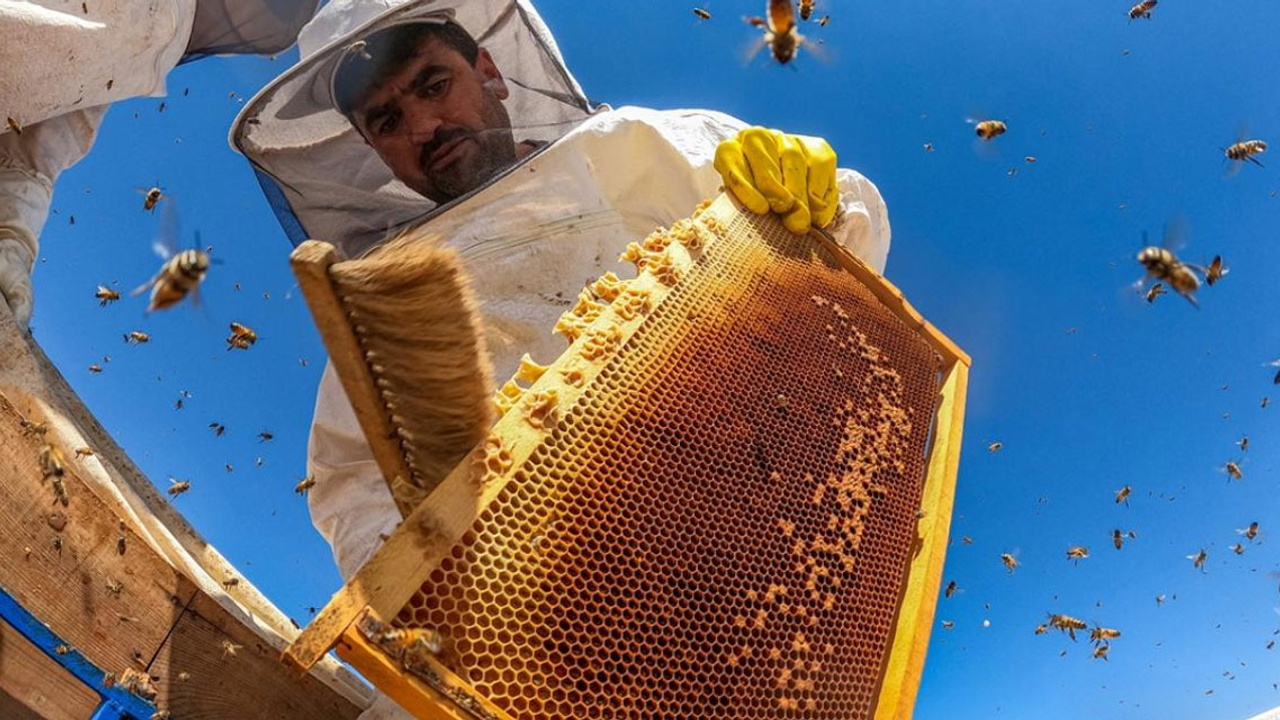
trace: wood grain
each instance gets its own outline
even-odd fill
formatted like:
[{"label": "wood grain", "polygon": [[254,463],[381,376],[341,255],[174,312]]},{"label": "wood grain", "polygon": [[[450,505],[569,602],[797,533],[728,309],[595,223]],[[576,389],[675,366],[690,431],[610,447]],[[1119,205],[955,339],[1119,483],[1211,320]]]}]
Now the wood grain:
[{"label": "wood grain", "polygon": [[6,622],[0,620],[0,718],[8,720],[84,720],[90,717],[99,702],[98,695],[82,683]]}]

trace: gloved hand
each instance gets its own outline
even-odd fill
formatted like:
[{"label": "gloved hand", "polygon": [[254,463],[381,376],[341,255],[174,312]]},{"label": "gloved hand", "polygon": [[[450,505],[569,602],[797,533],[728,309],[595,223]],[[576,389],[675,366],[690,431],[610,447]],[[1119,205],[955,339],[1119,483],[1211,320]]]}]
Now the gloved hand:
[{"label": "gloved hand", "polygon": [[739,201],[757,215],[772,211],[782,215],[785,227],[793,233],[803,234],[811,227],[825,228],[834,219],[839,203],[839,191],[836,179],[836,153],[825,140],[757,127],[753,127],[739,132],[735,137],[721,142],[716,151],[714,165],[725,185]]},{"label": "gloved hand", "polygon": [[33,294],[30,276],[32,265],[31,257],[25,246],[13,238],[2,238],[0,242],[0,295],[6,303],[20,326],[26,327],[31,317],[33,305]]}]

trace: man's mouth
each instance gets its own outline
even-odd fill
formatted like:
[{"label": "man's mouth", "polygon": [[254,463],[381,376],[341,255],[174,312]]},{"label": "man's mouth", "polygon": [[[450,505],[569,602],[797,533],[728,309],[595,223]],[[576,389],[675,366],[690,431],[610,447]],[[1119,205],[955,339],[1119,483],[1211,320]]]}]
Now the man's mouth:
[{"label": "man's mouth", "polygon": [[472,139],[468,136],[463,136],[447,142],[431,154],[428,160],[427,167],[428,172],[435,173],[439,172],[460,159],[466,151],[466,143]]}]

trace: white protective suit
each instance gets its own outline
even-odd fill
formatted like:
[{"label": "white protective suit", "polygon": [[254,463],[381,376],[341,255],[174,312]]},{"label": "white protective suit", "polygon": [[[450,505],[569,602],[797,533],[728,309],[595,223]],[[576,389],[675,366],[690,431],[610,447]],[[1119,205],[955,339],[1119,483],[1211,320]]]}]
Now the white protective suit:
[{"label": "white protective suit", "polygon": [[[424,226],[460,252],[477,298],[497,382],[510,376],[524,351],[540,362],[550,362],[568,346],[550,330],[584,285],[608,271],[622,271],[618,257],[627,244],[688,215],[702,199],[717,195],[722,182],[713,164],[716,146],[748,125],[731,117],[712,111],[659,111],[628,107],[613,110],[582,104],[584,118],[552,143],[479,190],[437,210]],[[306,74],[323,65],[325,52],[334,52],[378,25],[369,13],[369,4],[394,8],[398,0],[332,0],[298,38],[303,60],[247,105],[231,134],[231,142],[275,185],[263,184],[294,243],[307,236],[332,242],[351,256],[369,247],[369,235],[396,228],[405,220],[405,207],[431,210],[431,203],[399,186],[369,151],[341,117],[316,110],[318,82]],[[328,366],[318,389],[308,453],[308,472],[316,479],[308,499],[314,525],[330,544],[342,577],[349,580],[392,532],[401,518],[334,370]],[[890,234],[885,206],[876,186],[853,170],[839,169],[838,178],[846,218],[832,235],[879,271],[885,266]],[[469,0],[455,5],[462,14],[486,3],[519,8],[552,59],[562,65],[557,47],[527,0]],[[525,87],[561,89],[546,96],[569,97],[582,92],[565,69],[543,84],[525,78]],[[405,717],[384,697],[361,719]],[[450,4],[450,0],[412,0],[412,5]],[[508,15],[501,8],[485,16],[487,21]],[[527,58],[519,67],[537,64]]]},{"label": "white protective suit", "polygon": [[[61,172],[80,160],[91,148],[108,104],[133,97],[165,95],[165,77],[180,61],[214,53],[273,53],[291,46],[301,25],[314,13],[317,0],[198,0],[151,0],[0,0],[0,108],[5,124],[0,130],[0,293],[22,323],[30,316],[32,301],[30,274],[38,249],[38,238],[48,216],[54,183]],[[10,118],[22,128],[21,134],[8,128]]]}]

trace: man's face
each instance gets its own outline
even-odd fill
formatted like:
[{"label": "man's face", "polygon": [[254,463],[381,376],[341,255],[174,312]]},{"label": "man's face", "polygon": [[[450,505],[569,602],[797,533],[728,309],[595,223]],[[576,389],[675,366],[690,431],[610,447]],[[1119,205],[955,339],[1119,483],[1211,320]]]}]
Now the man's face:
[{"label": "man's face", "polygon": [[401,182],[441,205],[470,191],[516,161],[516,152],[508,115],[500,102],[509,94],[489,53],[481,48],[474,67],[454,48],[435,38],[427,38],[419,46],[419,51],[368,96],[353,112],[356,127]]}]

